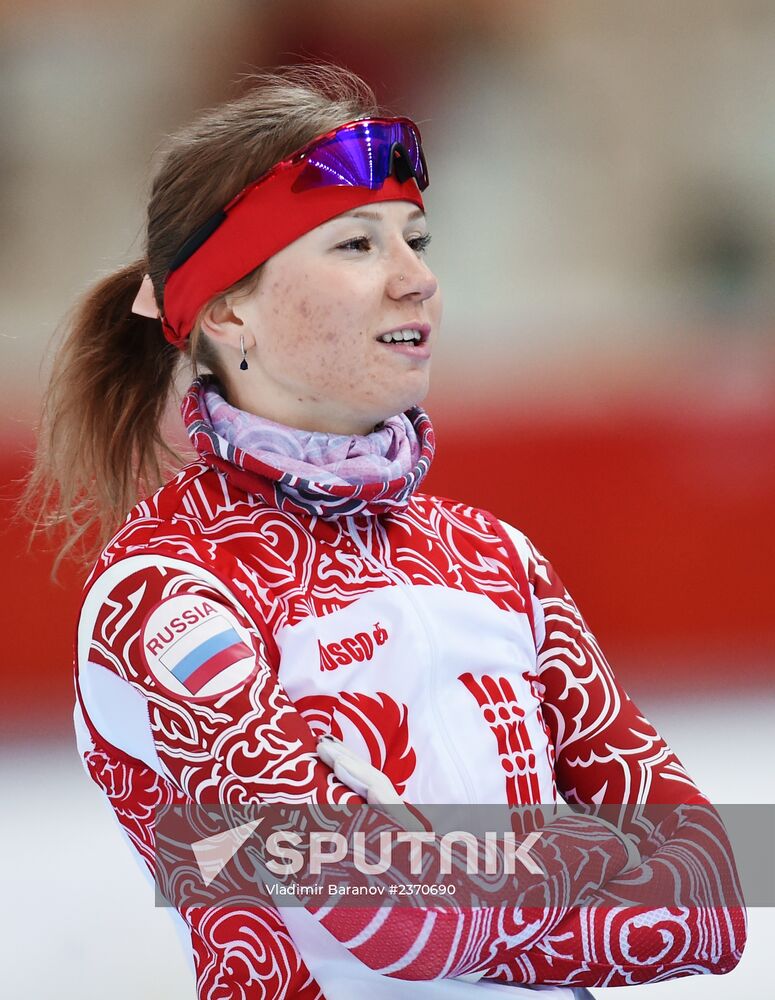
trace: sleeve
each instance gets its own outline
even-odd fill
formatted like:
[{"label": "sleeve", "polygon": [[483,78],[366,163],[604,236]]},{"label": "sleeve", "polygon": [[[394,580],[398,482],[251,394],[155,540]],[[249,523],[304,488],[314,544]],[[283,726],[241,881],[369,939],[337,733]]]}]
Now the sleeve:
[{"label": "sleeve", "polygon": [[[243,571],[224,572],[223,555],[215,562],[186,543],[186,558],[160,549],[124,557],[101,572],[87,590],[78,630],[78,682],[85,710],[99,736],[118,752],[144,763],[148,775],[161,778],[169,801],[244,806],[256,803],[365,804],[317,755],[315,738],[281,686],[273,664],[280,662],[270,627],[257,619]],[[620,837],[601,828],[586,817],[566,817],[542,835],[530,854],[537,863],[535,872],[520,871],[514,905],[485,909],[478,905],[404,906],[383,905],[377,910],[310,901],[304,905],[335,938],[372,970],[401,979],[420,980],[459,976],[510,940],[529,945],[551,929],[572,905],[599,888],[627,866],[627,854]],[[393,859],[400,873],[410,871],[409,845]],[[115,778],[107,759],[103,776],[94,778],[105,786]],[[348,870],[332,868],[331,876],[346,878]],[[384,823],[371,826],[375,839],[385,827]],[[454,860],[464,877],[464,858]],[[479,898],[474,884],[468,900]],[[389,868],[382,883],[391,881]]]},{"label": "sleeve", "polygon": [[[615,877],[592,896],[590,903],[574,910],[535,946],[516,952],[501,964],[494,962],[484,974],[501,981],[594,986],[628,985],[698,973],[724,973],[732,970],[740,960],[746,937],[746,914],[729,841],[718,813],[697,788],[674,753],[617,682],[591,631],[553,567],[519,531],[502,523],[526,571],[536,623],[537,670],[543,697],[542,711],[554,745],[557,787],[567,802],[590,806],[646,804],[649,808],[620,810],[621,828],[638,841],[641,865]],[[680,900],[680,905],[664,905],[665,896]]]}]

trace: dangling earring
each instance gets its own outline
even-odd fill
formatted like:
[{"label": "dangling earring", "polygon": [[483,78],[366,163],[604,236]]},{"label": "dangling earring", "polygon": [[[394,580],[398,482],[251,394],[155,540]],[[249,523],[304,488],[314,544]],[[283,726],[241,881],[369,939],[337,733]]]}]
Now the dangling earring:
[{"label": "dangling earring", "polygon": [[248,370],[248,365],[245,346],[244,345],[244,336],[240,334],[240,347],[242,355],[242,359],[240,365],[240,370],[244,371]]}]

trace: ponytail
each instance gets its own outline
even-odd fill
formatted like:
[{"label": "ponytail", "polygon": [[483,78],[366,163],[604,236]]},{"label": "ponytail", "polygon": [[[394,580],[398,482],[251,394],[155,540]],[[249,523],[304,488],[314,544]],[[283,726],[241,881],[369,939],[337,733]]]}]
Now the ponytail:
[{"label": "ponytail", "polygon": [[89,543],[102,544],[141,495],[158,487],[165,480],[166,457],[180,461],[164,440],[161,430],[162,419],[181,352],[164,340],[159,322],[130,312],[146,267],[142,260],[125,267],[96,284],[75,307],[66,323],[65,336],[55,355],[52,376],[44,398],[37,457],[21,505],[34,522],[34,530],[64,528],[68,537],[55,563],[80,543],[86,542],[84,556],[88,558]]},{"label": "ponytail", "polygon": [[[67,537],[56,564],[77,545],[85,558],[104,543],[138,498],[163,484],[168,458],[181,462],[165,441],[160,427],[182,352],[165,341],[159,321],[132,314],[131,307],[145,272],[150,273],[158,302],[162,302],[165,278],[179,250],[195,231],[250,183],[296,149],[343,123],[379,113],[374,94],[363,80],[345,68],[324,64],[288,66],[253,74],[245,81],[252,85],[242,97],[209,111],[167,139],[151,188],[146,221],[145,260],[135,262],[98,283],[75,308],[66,325],[66,335],[55,358],[53,374],[43,402],[42,426],[35,466],[22,499],[21,511],[33,521],[35,530],[63,527]],[[218,375],[218,354],[198,329],[194,330],[185,352],[195,371],[199,362]],[[231,289],[255,282],[259,268]]]}]

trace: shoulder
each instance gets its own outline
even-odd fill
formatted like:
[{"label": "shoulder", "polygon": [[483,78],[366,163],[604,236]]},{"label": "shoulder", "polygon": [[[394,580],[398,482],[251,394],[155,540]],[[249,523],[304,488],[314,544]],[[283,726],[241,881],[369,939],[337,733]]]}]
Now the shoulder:
[{"label": "shoulder", "polygon": [[527,614],[535,638],[537,625],[534,593],[529,570],[532,548],[524,533],[486,509],[438,495],[415,494],[409,510],[422,520],[423,530],[429,531],[448,548],[456,564],[467,566],[468,570],[487,577],[489,588],[501,593],[509,592],[519,604],[519,610]]},{"label": "shoulder", "polygon": [[89,578],[88,585],[107,568],[128,557],[142,554],[184,558],[210,565],[217,554],[225,560],[228,539],[236,523],[243,519],[253,519],[268,507],[262,498],[248,496],[245,492],[232,486],[225,475],[200,462],[193,462],[183,468],[152,495],[139,502],[129,512],[121,525],[104,547]]},{"label": "shoulder", "polygon": [[420,493],[415,493],[412,498],[409,507],[424,517],[441,516],[447,520],[478,527],[487,533],[491,531],[493,523],[497,518],[490,512],[482,508],[474,506],[465,502],[436,494]]},{"label": "shoulder", "polygon": [[195,461],[184,467],[151,496],[137,504],[127,516],[127,523],[151,517],[160,521],[184,523],[195,525],[209,526],[232,514],[266,507],[266,503],[261,497],[249,495],[241,488],[234,485],[226,474],[201,461]]},{"label": "shoulder", "polygon": [[488,510],[442,496],[427,494],[414,494],[411,505],[426,522],[438,525],[438,519],[443,517],[448,524],[456,525],[463,530],[473,539],[479,539],[481,546],[485,546],[489,553],[498,553],[500,557],[508,560],[518,581],[527,581],[532,592],[544,594],[565,592],[565,588],[550,561],[537,547],[528,535],[509,521]]},{"label": "shoulder", "polygon": [[435,514],[451,522],[456,523],[490,540],[499,540],[510,552],[513,547],[523,567],[527,568],[529,560],[534,559],[537,551],[524,533],[519,529],[489,510],[446,497],[434,494],[417,493],[412,497],[412,504],[421,515],[427,518]]},{"label": "shoulder", "polygon": [[228,533],[234,529],[234,519],[240,519],[239,506],[250,508],[244,493],[231,493],[224,477],[202,463],[197,462],[185,467],[155,493],[137,504],[128,514],[123,523],[101,552],[86,582],[83,593],[81,619],[119,594],[139,605],[147,604],[147,592],[161,586],[166,580],[169,587],[184,588],[204,586],[232,600],[235,556],[228,542]]}]

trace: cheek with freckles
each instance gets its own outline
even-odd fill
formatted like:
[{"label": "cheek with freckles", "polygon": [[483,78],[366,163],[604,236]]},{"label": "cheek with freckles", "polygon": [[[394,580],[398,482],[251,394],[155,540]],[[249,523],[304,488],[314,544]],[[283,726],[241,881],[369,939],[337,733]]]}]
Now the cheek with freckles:
[{"label": "cheek with freckles", "polygon": [[358,383],[355,369],[364,369],[359,347],[363,341],[361,331],[352,327],[353,319],[342,302],[336,300],[320,301],[306,295],[292,301],[286,300],[286,308],[281,322],[277,326],[276,342],[272,349],[273,366],[278,377],[295,387],[306,398],[318,400],[327,396],[338,396],[355,388]]},{"label": "cheek with freckles", "polygon": [[336,274],[312,275],[307,270],[297,268],[286,273],[274,274],[265,286],[268,297],[263,310],[272,334],[271,342],[265,341],[267,368],[272,377],[290,389],[298,401],[339,401],[344,405],[375,404],[378,410],[386,391],[390,393],[390,366],[385,366],[373,339],[375,330],[379,328],[381,300],[378,289],[343,283]]}]

